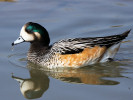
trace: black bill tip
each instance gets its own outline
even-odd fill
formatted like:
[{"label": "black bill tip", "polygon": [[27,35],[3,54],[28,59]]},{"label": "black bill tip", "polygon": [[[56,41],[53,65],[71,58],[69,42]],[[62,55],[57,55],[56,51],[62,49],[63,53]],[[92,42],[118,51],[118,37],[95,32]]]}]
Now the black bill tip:
[{"label": "black bill tip", "polygon": [[10,45],[14,46],[16,44],[13,43]]}]

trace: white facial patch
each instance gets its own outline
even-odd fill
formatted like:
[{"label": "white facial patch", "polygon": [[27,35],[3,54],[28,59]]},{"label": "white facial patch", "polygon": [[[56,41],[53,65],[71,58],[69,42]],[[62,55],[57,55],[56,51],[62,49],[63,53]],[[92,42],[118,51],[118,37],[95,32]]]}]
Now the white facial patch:
[{"label": "white facial patch", "polygon": [[29,42],[34,40],[34,35],[32,34],[28,34],[25,30],[25,26],[23,26],[20,32],[20,36],[26,41],[28,42],[29,40]]}]

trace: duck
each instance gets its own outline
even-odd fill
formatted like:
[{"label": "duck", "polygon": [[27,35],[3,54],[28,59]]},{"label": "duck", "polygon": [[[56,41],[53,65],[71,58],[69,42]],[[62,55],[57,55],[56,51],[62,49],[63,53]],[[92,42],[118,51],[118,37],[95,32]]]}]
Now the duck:
[{"label": "duck", "polygon": [[25,42],[30,42],[30,46],[27,56],[28,61],[32,62],[43,67],[50,68],[58,68],[63,67],[61,68],[67,67],[74,68],[78,68],[94,64],[98,63],[102,63],[110,61],[112,61],[114,57],[118,51],[120,47],[122,40],[126,38],[130,32],[132,30],[131,29],[126,31],[121,34],[113,35],[109,36],[97,37],[93,37],[77,38],[73,38],[63,39],[56,42],[50,45],[50,38],[47,30],[41,25],[37,23],[33,22],[28,22],[21,28],[20,35],[12,44],[12,46]]}]

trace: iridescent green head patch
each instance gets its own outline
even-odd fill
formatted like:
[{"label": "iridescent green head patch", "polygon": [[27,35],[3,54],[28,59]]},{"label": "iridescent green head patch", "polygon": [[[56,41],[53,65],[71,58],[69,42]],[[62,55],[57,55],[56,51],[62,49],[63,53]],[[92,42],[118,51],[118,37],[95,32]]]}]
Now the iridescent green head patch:
[{"label": "iridescent green head patch", "polygon": [[28,24],[27,22],[27,26],[25,30],[27,31],[25,32],[29,32],[27,33],[31,34],[35,32],[37,32],[43,37],[46,35],[44,34],[48,34],[44,27],[43,27],[40,25],[36,23],[29,22]]}]

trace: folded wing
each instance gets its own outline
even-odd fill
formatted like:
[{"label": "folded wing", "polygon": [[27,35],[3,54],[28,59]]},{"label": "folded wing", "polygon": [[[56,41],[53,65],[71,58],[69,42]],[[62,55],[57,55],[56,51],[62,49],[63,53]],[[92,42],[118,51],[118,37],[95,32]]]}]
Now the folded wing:
[{"label": "folded wing", "polygon": [[51,50],[60,54],[73,54],[82,52],[85,48],[92,48],[96,46],[100,46],[101,47],[106,46],[104,47],[109,48],[115,44],[117,44],[121,42],[122,40],[126,38],[131,30],[129,30],[119,35],[115,35],[103,37],[87,38],[83,38],[67,39],[61,40],[53,44],[52,48],[51,49]]}]

